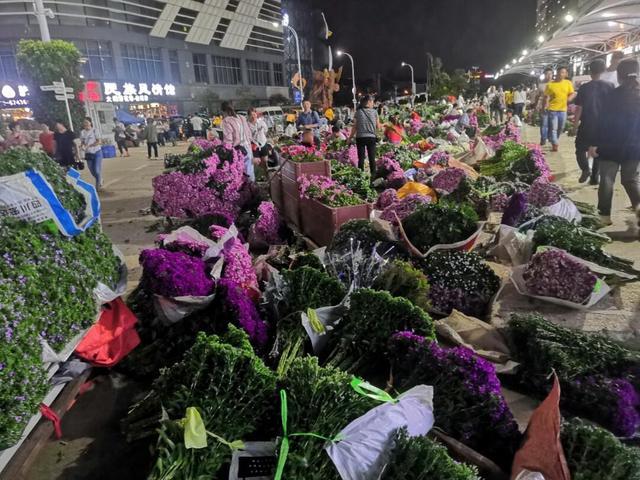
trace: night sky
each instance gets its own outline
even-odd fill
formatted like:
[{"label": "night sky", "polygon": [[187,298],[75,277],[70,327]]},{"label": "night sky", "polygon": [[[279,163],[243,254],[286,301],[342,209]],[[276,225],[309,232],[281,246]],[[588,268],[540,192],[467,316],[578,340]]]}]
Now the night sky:
[{"label": "night sky", "polygon": [[414,65],[417,82],[425,76],[427,51],[441,58],[447,71],[478,66],[491,74],[502,67],[524,48],[531,45],[535,37],[535,16],[536,0],[314,0],[314,6],[324,12],[333,35],[331,42],[335,47],[344,49],[354,56],[356,63],[356,76],[361,79],[380,73],[387,78],[408,78],[408,68],[401,69],[400,64],[403,60]]}]

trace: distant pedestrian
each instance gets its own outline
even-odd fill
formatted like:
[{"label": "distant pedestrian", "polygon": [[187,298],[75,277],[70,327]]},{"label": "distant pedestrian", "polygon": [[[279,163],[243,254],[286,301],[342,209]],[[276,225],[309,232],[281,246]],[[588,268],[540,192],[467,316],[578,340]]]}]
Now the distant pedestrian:
[{"label": "distant pedestrian", "polygon": [[255,181],[253,161],[253,155],[251,147],[252,139],[251,130],[246,118],[237,114],[231,103],[227,102],[223,102],[221,106],[223,117],[222,126],[224,142],[232,145],[237,151],[241,153],[244,159],[245,173],[251,181]]},{"label": "distant pedestrian", "polygon": [[502,124],[504,120],[504,112],[506,108],[506,103],[505,94],[502,87],[501,85],[496,91],[494,86],[489,95],[490,101],[490,110],[492,118],[496,124]]},{"label": "distant pedestrian", "polygon": [[299,113],[296,123],[297,128],[303,131],[307,129],[311,129],[315,136],[319,138],[319,129],[321,121],[319,114],[311,109],[311,102],[306,99],[303,103],[303,111]]},{"label": "distant pedestrian", "polygon": [[553,79],[553,69],[549,67],[544,69],[542,82],[538,86],[535,104],[535,108],[540,120],[540,137],[541,135],[540,145],[544,146],[549,139],[549,121],[548,112],[546,108],[545,92],[548,84]]},{"label": "distant pedestrian", "polygon": [[247,120],[251,131],[252,141],[255,146],[253,153],[254,158],[259,158],[262,164],[266,165],[269,149],[267,142],[268,127],[263,117],[259,117],[255,107],[250,107],[248,111]]},{"label": "distant pedestrian", "polygon": [[604,224],[611,224],[611,212],[614,183],[619,170],[621,171],[621,184],[625,189],[636,215],[640,215],[640,85],[638,78],[640,71],[640,66],[635,58],[621,61],[617,69],[619,87],[612,91],[604,103],[600,116],[594,145],[588,150],[591,156],[598,159],[600,170],[600,181],[598,193],[598,208]]},{"label": "distant pedestrian", "polygon": [[199,116],[195,114],[191,117],[190,122],[193,132],[193,136],[196,137],[203,137],[203,123],[204,123],[203,119]]},{"label": "distant pedestrian", "polygon": [[593,166],[589,165],[588,151],[590,146],[594,144],[597,133],[598,122],[606,100],[614,89],[614,84],[601,79],[601,75],[605,72],[606,64],[602,59],[595,59],[589,66],[590,73],[592,80],[581,85],[575,100],[576,108],[574,125],[577,132],[575,143],[576,147],[576,160],[582,172],[578,182],[583,183],[590,179],[592,185],[598,185],[598,161],[593,158]]},{"label": "distant pedestrian", "polygon": [[5,141],[6,146],[14,146],[31,147],[33,142],[30,137],[27,133],[23,131],[19,123],[14,121],[9,124],[9,134]]},{"label": "distant pedestrian", "polygon": [[102,177],[102,161],[103,159],[100,141],[93,126],[92,121],[89,117],[86,117],[83,122],[83,128],[80,135],[81,145],[88,168],[95,180],[96,189],[100,190],[103,184]]},{"label": "distant pedestrian", "polygon": [[160,146],[165,146],[166,136],[166,128],[162,119],[158,117],[155,117],[155,121],[158,134],[158,138],[157,141]]},{"label": "distant pedestrian", "polygon": [[355,137],[358,156],[358,167],[363,171],[365,158],[369,159],[369,166],[372,182],[375,177],[375,170],[377,135],[378,130],[382,129],[377,112],[373,107],[374,103],[372,97],[364,95],[360,100],[358,108],[354,117],[354,121],[351,132],[350,139]]},{"label": "distant pedestrian", "polygon": [[39,142],[41,145],[44,152],[49,156],[53,157],[54,153],[54,134],[49,128],[47,124],[42,124],[42,130],[39,136]]},{"label": "distant pedestrian", "polygon": [[146,126],[143,131],[142,137],[146,141],[147,145],[148,159],[151,160],[151,154],[153,149],[154,157],[156,159],[158,159],[158,132],[156,123],[153,118],[148,117]]},{"label": "distant pedestrian", "polygon": [[525,90],[524,86],[520,85],[515,89],[513,98],[514,107],[514,111],[515,115],[522,119],[523,116],[524,109],[526,102],[527,98],[527,94]]},{"label": "distant pedestrian", "polygon": [[550,137],[553,151],[557,152],[559,148],[559,138],[564,129],[567,116],[568,103],[575,97],[575,93],[572,82],[567,79],[568,75],[568,71],[566,67],[558,67],[555,79],[547,84],[545,91],[545,106],[547,111],[550,133]]},{"label": "distant pedestrian", "polygon": [[61,120],[57,120],[55,123],[54,142],[54,157],[57,163],[66,169],[74,166],[78,158],[77,149],[75,142],[76,135],[68,129],[65,123]]},{"label": "distant pedestrian", "polygon": [[127,143],[127,134],[126,129],[124,124],[114,117],[113,119],[114,125],[113,131],[114,135],[114,139],[119,150],[120,157],[124,156],[128,157],[129,153]]}]

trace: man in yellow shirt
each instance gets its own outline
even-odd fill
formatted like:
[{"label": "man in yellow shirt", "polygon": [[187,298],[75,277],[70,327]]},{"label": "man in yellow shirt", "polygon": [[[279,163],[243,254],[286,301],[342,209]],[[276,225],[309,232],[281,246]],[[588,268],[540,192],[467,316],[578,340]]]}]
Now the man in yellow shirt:
[{"label": "man in yellow shirt", "polygon": [[559,137],[564,128],[566,120],[568,102],[572,100],[576,94],[571,81],[567,79],[568,71],[566,67],[559,67],[557,71],[555,79],[547,84],[545,91],[545,108],[548,119],[552,148],[553,152],[558,151],[558,145]]}]

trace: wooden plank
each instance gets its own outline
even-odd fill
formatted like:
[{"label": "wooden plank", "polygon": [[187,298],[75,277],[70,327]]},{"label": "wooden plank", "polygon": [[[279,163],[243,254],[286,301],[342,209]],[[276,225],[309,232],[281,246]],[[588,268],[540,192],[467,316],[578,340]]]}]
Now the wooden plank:
[{"label": "wooden plank", "polygon": [[[51,421],[41,418],[36,426],[31,432],[14,455],[0,475],[0,480],[19,480],[23,479],[35,461],[41,451],[46,445],[54,432],[53,424]],[[65,386],[50,406],[61,419],[75,399],[82,385],[85,383],[91,372],[90,368],[78,377],[67,384]]]}]

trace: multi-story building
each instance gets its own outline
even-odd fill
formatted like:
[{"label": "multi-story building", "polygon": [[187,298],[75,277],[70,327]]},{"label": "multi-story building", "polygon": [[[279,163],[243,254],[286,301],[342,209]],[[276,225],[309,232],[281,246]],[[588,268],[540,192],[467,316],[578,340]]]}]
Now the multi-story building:
[{"label": "multi-story building", "polygon": [[574,18],[595,3],[594,0],[537,0],[536,19],[536,29],[537,33],[547,38],[555,32],[566,23],[566,18],[569,13]]},{"label": "multi-story building", "polygon": [[[45,7],[51,9],[54,17],[47,19],[52,39],[69,40],[76,44],[84,57],[83,74],[88,84],[102,100],[135,113],[168,115],[193,113],[201,104],[199,96],[212,91],[222,100],[229,99],[243,102],[264,101],[276,94],[289,96],[289,77],[285,70],[282,26],[273,25],[282,21],[281,0],[44,0]],[[22,80],[14,58],[19,38],[40,38],[40,32],[31,2],[19,1],[0,2],[0,93],[7,84],[16,93]],[[10,100],[0,94],[0,108]]]}]

